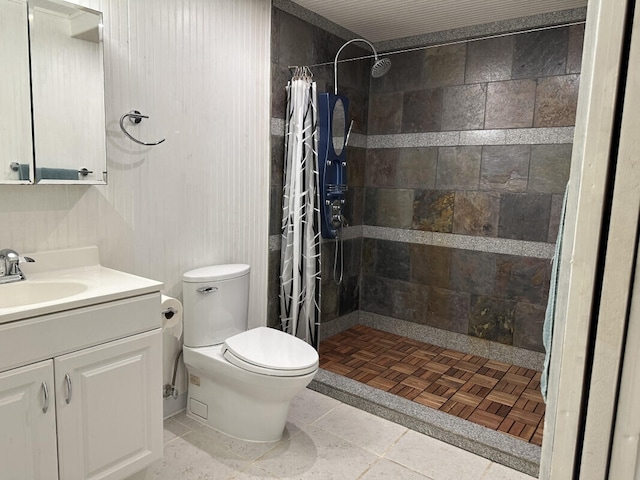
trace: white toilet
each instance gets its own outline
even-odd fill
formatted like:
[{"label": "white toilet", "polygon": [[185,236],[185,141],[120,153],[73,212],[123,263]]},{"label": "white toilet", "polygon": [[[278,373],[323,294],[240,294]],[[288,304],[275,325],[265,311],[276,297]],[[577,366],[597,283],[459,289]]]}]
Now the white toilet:
[{"label": "white toilet", "polygon": [[236,438],[259,442],[277,441],[282,437],[291,400],[312,380],[318,369],[318,355],[315,349],[298,338],[274,329],[263,327],[247,330],[248,320],[249,282],[250,266],[241,264],[206,266],[183,274],[184,334],[183,359],[188,371],[188,389],[187,416]]}]

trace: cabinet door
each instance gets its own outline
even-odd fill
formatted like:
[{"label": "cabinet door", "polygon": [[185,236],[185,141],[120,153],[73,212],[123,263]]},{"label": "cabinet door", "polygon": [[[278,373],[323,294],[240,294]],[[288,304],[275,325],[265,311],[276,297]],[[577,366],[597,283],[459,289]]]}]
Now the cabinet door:
[{"label": "cabinet door", "polygon": [[58,447],[60,480],[88,479],[106,479],[113,480],[125,478],[144,468],[162,456],[161,333],[160,329],[55,358],[56,401],[58,422]]},{"label": "cabinet door", "polygon": [[56,439],[56,426],[54,397],[53,360],[49,360],[0,373],[0,478],[10,480],[58,479]]}]

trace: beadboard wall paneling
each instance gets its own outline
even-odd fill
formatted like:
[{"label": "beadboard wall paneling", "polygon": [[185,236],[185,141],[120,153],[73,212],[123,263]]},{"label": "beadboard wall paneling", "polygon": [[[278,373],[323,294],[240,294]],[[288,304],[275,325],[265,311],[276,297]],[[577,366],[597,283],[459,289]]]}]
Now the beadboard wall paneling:
[{"label": "beadboard wall paneling", "polygon": [[[83,6],[104,11],[108,186],[0,186],[0,246],[27,252],[98,244],[103,265],[163,281],[165,294],[181,298],[181,274],[192,268],[219,263],[247,263],[251,265],[250,326],[266,324],[268,238],[270,51],[270,3],[259,0],[188,0],[180,3],[167,0],[81,0]],[[167,138],[161,146],[145,147],[134,144],[119,131],[118,117],[133,108],[151,117],[128,131],[147,142]],[[170,349],[165,341],[165,377],[178,349],[176,341]]]}]

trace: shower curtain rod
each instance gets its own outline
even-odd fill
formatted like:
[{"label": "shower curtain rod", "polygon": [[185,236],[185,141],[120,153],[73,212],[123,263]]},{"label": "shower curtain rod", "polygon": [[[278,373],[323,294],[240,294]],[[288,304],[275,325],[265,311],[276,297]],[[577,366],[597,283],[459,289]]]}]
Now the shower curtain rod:
[{"label": "shower curtain rod", "polygon": [[[482,36],[478,37],[435,44],[423,46],[377,53],[380,56],[384,55],[386,56],[433,48],[489,39],[505,37],[518,34],[535,32],[576,25],[585,24],[585,20],[582,21],[570,22],[551,26],[539,27],[524,30],[505,33]],[[375,58],[374,54],[340,60],[336,63],[341,63],[355,61],[364,59]],[[308,68],[322,66],[333,65],[335,61],[329,61],[305,66]],[[289,69],[299,68],[297,66],[288,66]]]}]

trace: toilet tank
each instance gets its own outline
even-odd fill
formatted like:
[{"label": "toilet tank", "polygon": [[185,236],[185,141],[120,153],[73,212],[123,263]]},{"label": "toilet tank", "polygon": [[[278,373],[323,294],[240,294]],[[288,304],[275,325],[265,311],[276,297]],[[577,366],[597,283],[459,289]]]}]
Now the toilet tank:
[{"label": "toilet tank", "polygon": [[183,276],[184,345],[190,347],[200,347],[214,345],[222,343],[229,337],[246,330],[248,326],[248,315],[250,267],[244,264],[230,264],[204,267],[186,272]]}]

